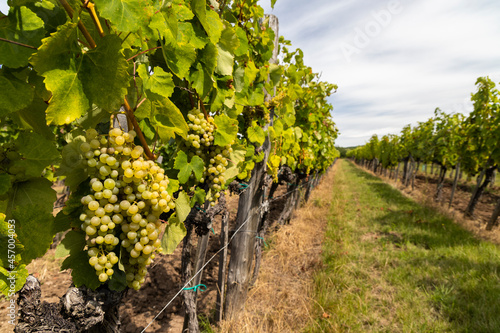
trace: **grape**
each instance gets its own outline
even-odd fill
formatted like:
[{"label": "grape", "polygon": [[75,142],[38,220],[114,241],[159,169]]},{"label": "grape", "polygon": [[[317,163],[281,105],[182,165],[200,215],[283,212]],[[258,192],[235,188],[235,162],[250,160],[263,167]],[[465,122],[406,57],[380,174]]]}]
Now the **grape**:
[{"label": "grape", "polygon": [[[144,149],[133,144],[136,134],[133,130],[127,133],[113,127],[108,136],[100,135],[94,130],[88,130],[85,136],[87,141],[79,145],[89,177],[90,192],[80,198],[82,206],[80,217],[82,223],[81,227],[87,235],[87,252],[89,256],[89,265],[93,266],[99,279],[103,283],[113,278],[118,260],[117,253],[121,253],[123,265],[129,287],[138,289],[144,281],[144,277],[147,272],[147,266],[152,263],[155,253],[161,245],[157,240],[161,224],[158,219],[162,211],[166,212],[175,206],[171,194],[167,192],[168,180],[164,170],[155,163],[144,158]],[[204,119],[198,121],[203,124]]]}]

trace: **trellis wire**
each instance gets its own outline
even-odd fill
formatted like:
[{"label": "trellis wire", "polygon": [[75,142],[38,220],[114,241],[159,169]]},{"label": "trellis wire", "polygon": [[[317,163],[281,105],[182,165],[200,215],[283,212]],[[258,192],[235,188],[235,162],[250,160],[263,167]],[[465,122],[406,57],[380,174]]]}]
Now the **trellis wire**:
[{"label": "trellis wire", "polygon": [[[249,220],[250,220],[251,216],[249,216],[241,225],[239,228],[234,231],[234,233],[225,245],[218,250],[186,283],[173,297],[158,313],[148,324],[140,333],[144,333],[151,325],[163,312],[187,287],[204,269],[219,253],[229,246],[232,241],[236,235]],[[310,179],[307,183],[296,186],[296,188],[284,194],[279,197],[268,200],[269,203],[279,199],[288,195],[311,183],[312,179]],[[262,206],[256,211],[260,211],[263,207]],[[247,230],[242,232],[248,232]]]}]

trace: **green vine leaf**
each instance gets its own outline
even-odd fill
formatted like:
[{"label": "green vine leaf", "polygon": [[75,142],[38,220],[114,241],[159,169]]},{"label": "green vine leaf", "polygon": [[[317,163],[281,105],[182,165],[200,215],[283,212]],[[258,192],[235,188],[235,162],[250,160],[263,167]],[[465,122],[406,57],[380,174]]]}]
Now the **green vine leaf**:
[{"label": "green vine leaf", "polygon": [[172,74],[166,72],[160,67],[153,67],[153,73],[150,77],[146,65],[142,64],[138,68],[137,72],[143,81],[143,85],[144,89],[151,93],[152,93],[168,98],[172,95],[175,85],[172,78]]},{"label": "green vine leaf", "polygon": [[[53,204],[56,199],[56,193],[51,187],[51,182],[43,178],[36,178],[29,181],[14,184],[13,189],[13,195],[9,201],[6,215],[16,220],[16,231],[19,240],[25,247],[22,258],[24,263],[28,264],[34,259],[42,256],[49,248],[54,236],[53,231],[54,218],[52,214]],[[34,238],[34,234],[38,235]]]},{"label": "green vine leaf", "polygon": [[39,177],[44,169],[48,166],[57,163],[60,158],[60,154],[53,142],[46,139],[37,133],[29,132],[21,132],[16,142],[16,146],[18,147],[18,151],[24,158],[16,162],[15,165],[22,167],[25,171],[26,175],[34,177]]},{"label": "green vine leaf", "polygon": [[134,32],[142,28],[146,28],[154,14],[154,9],[148,2],[140,0],[95,0],[94,2],[101,16],[112,22],[119,31],[130,31]]},{"label": "green vine leaf", "polygon": [[231,118],[226,115],[222,114],[223,115],[218,115],[214,117],[214,122],[216,126],[216,130],[214,138],[214,143],[220,146],[224,146],[232,144],[236,138],[238,131],[238,123],[236,119]]},{"label": "green vine leaf", "polygon": [[175,213],[170,217],[161,241],[162,254],[172,254],[183,239],[186,236],[187,232],[183,222],[182,224],[179,219]]},{"label": "green vine leaf", "polygon": [[5,173],[0,175],[0,195],[3,195],[7,193],[11,187],[11,185],[12,177],[8,174]]},{"label": "green vine leaf", "polygon": [[[0,20],[0,37],[9,40],[28,45],[36,48],[41,45],[41,40],[45,34],[44,23],[42,19],[38,17],[35,13],[25,6],[21,6],[9,11],[8,17]],[[2,65],[12,68],[19,68],[27,65],[30,57],[36,50],[6,42],[0,42],[0,57]]]},{"label": "green vine leaf", "polygon": [[211,41],[215,44],[219,41],[223,28],[223,24],[220,19],[218,15],[215,11],[210,10],[206,11],[206,0],[193,0],[191,3],[192,9],[194,13],[197,17],[205,30]]},{"label": "green vine leaf", "polygon": [[58,27],[56,32],[52,33],[49,37],[43,39],[42,44],[37,51],[30,59],[30,62],[38,73],[39,75],[43,75],[43,73],[56,69],[66,70],[71,68],[72,64],[74,61],[74,54],[79,53],[80,50],[77,44],[77,23],[69,22]]},{"label": "green vine leaf", "polygon": [[[8,279],[13,277],[9,272],[9,271],[0,266],[0,292],[7,297],[12,296],[10,288],[12,280]],[[27,268],[26,270],[26,265],[23,264],[16,267],[15,272],[16,270],[15,277],[15,282],[14,293],[20,290],[24,285],[29,274]]]},{"label": "green vine leaf", "polygon": [[77,71],[72,69],[64,70],[56,69],[45,73],[45,82],[47,89],[52,92],[52,96],[49,101],[49,105],[46,111],[47,124],[61,125],[69,123],[80,117],[86,113],[90,106],[89,101],[84,92],[82,84],[78,77]]},{"label": "green vine leaf", "polygon": [[178,177],[180,183],[186,183],[193,172],[194,172],[195,176],[197,180],[201,179],[204,169],[204,163],[202,159],[198,156],[194,156],[191,158],[191,162],[188,162],[187,156],[183,151],[179,151],[175,160],[174,167],[175,169],[179,170]]},{"label": "green vine leaf", "polygon": [[190,201],[189,197],[185,191],[181,191],[178,196],[175,209],[179,222],[183,223],[185,221],[191,210]]},{"label": "green vine leaf", "polygon": [[234,57],[230,52],[223,49],[218,46],[217,47],[217,63],[216,72],[221,75],[225,76],[230,75],[232,75],[234,62]]},{"label": "green vine leaf", "polygon": [[119,110],[127,91],[129,84],[128,64],[121,51],[121,39],[115,35],[107,35],[98,41],[96,48],[87,52],[84,56],[82,66],[79,75],[85,92],[88,99],[99,107],[111,112],[115,112]]},{"label": "green vine leaf", "polygon": [[[27,83],[22,81],[10,74],[6,73],[3,68],[0,72],[0,118],[14,112],[18,111],[30,105],[34,97],[34,89]],[[0,45],[5,43],[0,42]]]},{"label": "green vine leaf", "polygon": [[153,95],[150,99],[146,100],[138,109],[135,114],[137,118],[142,119],[148,118],[151,124],[157,131],[160,138],[163,142],[167,142],[171,139],[175,137],[176,134],[184,138],[186,137],[189,128],[182,114],[175,104],[167,98],[157,95]]},{"label": "green vine leaf", "polygon": [[247,134],[250,141],[258,146],[260,146],[264,143],[265,139],[265,134],[262,128],[254,121],[252,124],[252,126],[247,129]]}]

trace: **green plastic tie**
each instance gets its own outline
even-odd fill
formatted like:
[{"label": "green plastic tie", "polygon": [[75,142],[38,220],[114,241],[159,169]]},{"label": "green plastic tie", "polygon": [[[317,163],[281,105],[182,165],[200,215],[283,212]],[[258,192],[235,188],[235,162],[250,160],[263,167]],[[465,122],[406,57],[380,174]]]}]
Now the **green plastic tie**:
[{"label": "green plastic tie", "polygon": [[185,290],[192,290],[196,292],[199,290],[201,292],[203,292],[207,290],[207,289],[206,285],[202,284],[198,284],[198,285],[191,287],[182,289]]},{"label": "green plastic tie", "polygon": [[267,244],[264,238],[262,237],[257,236],[256,238],[259,239],[263,240],[265,246],[267,247]]}]

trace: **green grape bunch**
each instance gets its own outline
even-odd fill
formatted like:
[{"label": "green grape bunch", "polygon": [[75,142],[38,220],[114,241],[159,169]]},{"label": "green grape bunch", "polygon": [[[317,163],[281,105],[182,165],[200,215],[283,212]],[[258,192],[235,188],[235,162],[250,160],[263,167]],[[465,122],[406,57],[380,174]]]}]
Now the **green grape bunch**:
[{"label": "green grape bunch", "polygon": [[100,282],[104,283],[113,276],[115,266],[120,260],[123,265],[128,286],[137,290],[144,283],[148,265],[152,263],[156,252],[160,249],[161,243],[159,236],[161,224],[160,215],[175,208],[173,198],[167,191],[169,180],[163,169],[154,162],[144,158],[143,147],[132,144],[136,135],[134,131],[124,132],[118,128],[113,128],[107,136],[98,134],[96,130],[91,129],[86,132],[86,142],[81,143],[79,148],[85,159],[90,180],[90,193],[82,197],[83,212],[80,216],[81,228],[87,234],[87,252],[89,256],[89,263],[95,270]]},{"label": "green grape bunch", "polygon": [[230,154],[233,150],[230,144],[222,147],[215,144],[214,139],[214,135],[216,128],[213,117],[209,116],[206,119],[204,115],[199,109],[193,109],[187,114],[189,131],[186,140],[184,144],[187,148],[190,157],[197,156],[201,158],[204,162],[204,170],[202,178],[198,181],[201,183],[206,183],[212,194],[209,198],[212,206],[215,205],[215,201],[220,197],[220,193],[225,187],[226,181],[224,174],[229,163],[229,158]]}]

